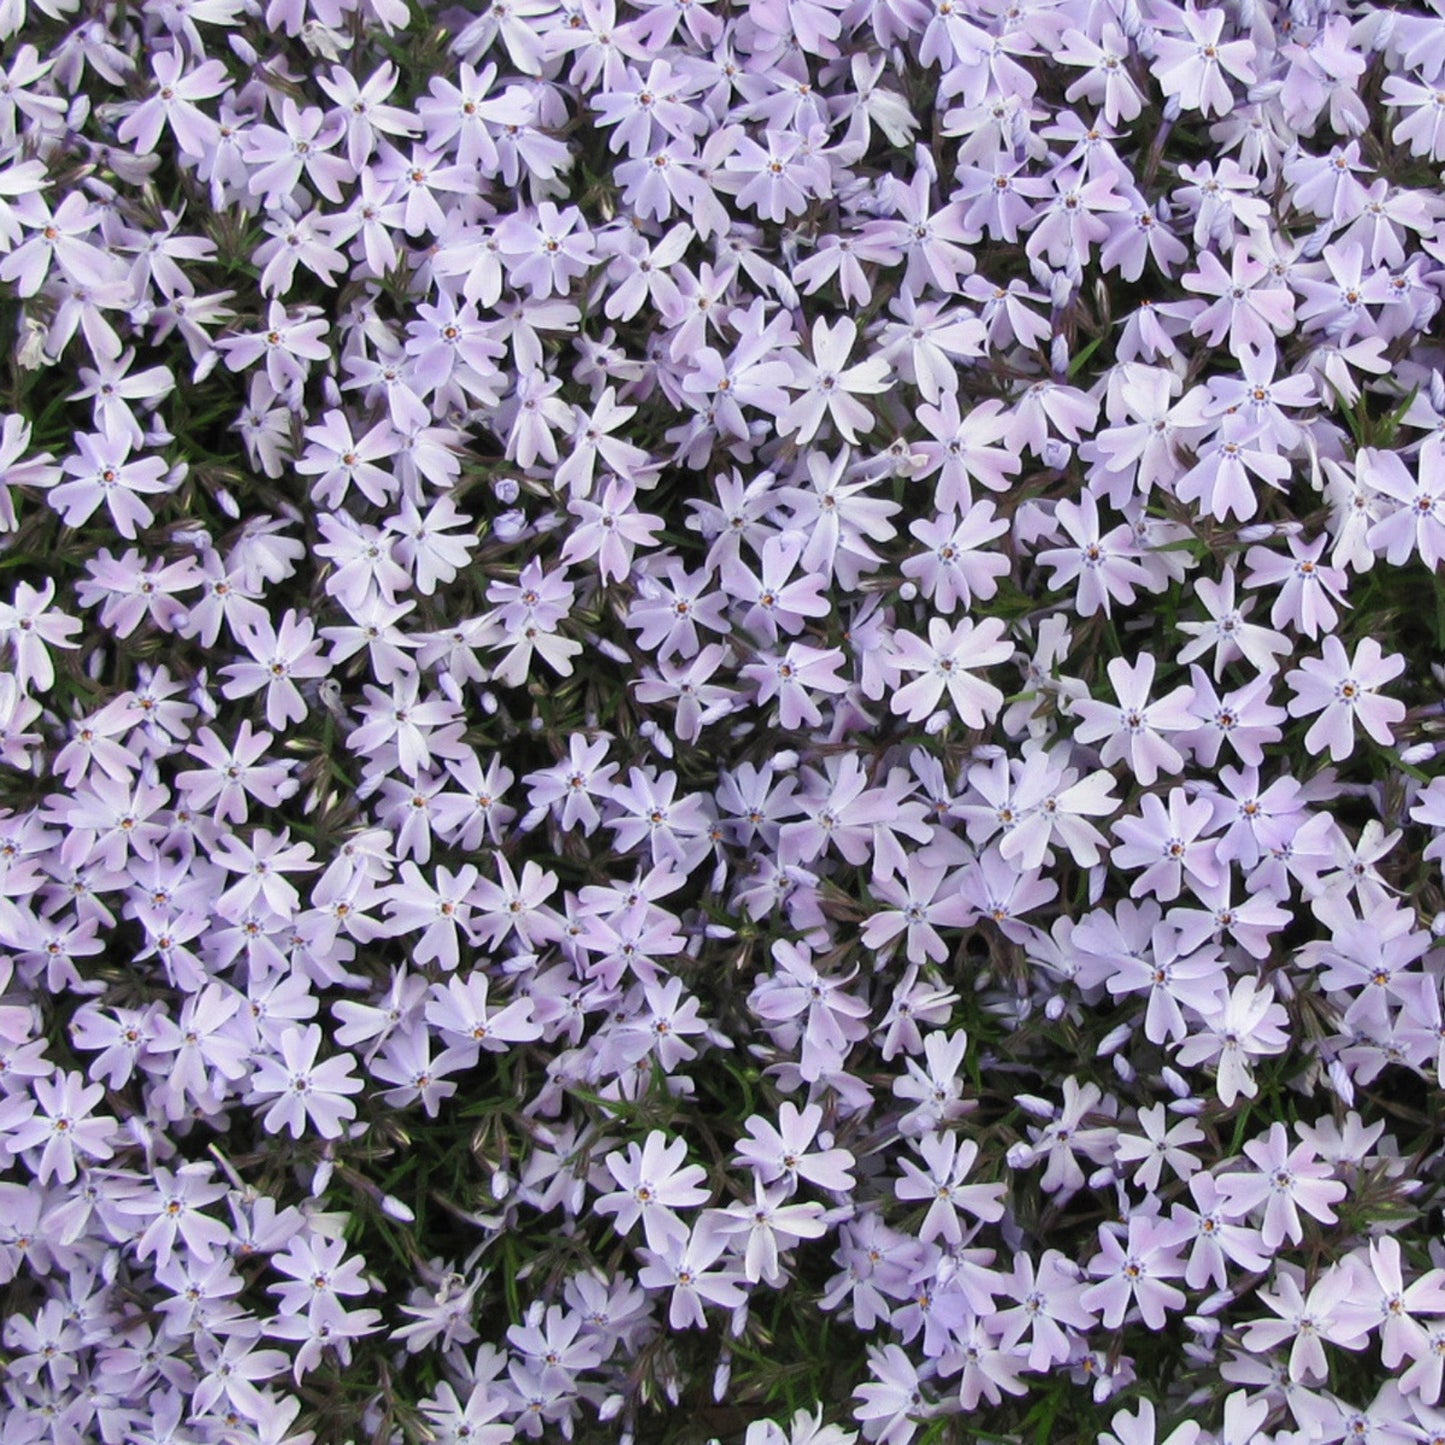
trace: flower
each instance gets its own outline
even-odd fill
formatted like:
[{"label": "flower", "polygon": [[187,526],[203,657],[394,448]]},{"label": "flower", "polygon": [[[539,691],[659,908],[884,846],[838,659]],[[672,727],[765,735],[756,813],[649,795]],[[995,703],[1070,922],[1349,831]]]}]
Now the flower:
[{"label": "flower", "polygon": [[[648,1249],[660,1257],[657,1266],[687,1270],[681,1259],[669,1246],[686,1250],[696,1238],[675,1211],[705,1204],[711,1192],[701,1186],[707,1172],[699,1165],[683,1164],[688,1152],[685,1139],[669,1139],[661,1131],[652,1130],[639,1148],[635,1142],[606,1156],[605,1164],[619,1190],[602,1195],[593,1206],[598,1213],[616,1216],[616,1227],[627,1234],[641,1221]],[[701,1271],[722,1253],[721,1239],[706,1262],[693,1265]],[[663,1266],[662,1256],[677,1262]],[[699,1251],[710,1247],[705,1244],[697,1244]]]},{"label": "flower", "polygon": [[891,666],[899,672],[923,674],[894,693],[890,709],[917,722],[934,712],[945,692],[961,722],[967,727],[980,728],[997,715],[1005,698],[997,688],[973,675],[975,669],[981,669],[1011,658],[1014,645],[1005,639],[1006,623],[992,618],[977,624],[966,618],[955,627],[936,617],[929,623],[927,643],[910,633],[900,631],[893,634]]},{"label": "flower", "polygon": [[1287,1237],[1296,1244],[1304,1237],[1299,1209],[1325,1223],[1334,1223],[1336,1218],[1332,1205],[1341,1202],[1348,1192],[1344,1184],[1329,1177],[1332,1171],[1328,1165],[1317,1161],[1312,1147],[1304,1142],[1290,1150],[1285,1125],[1275,1122],[1264,1139],[1245,1142],[1244,1154],[1256,1164],[1254,1172],[1224,1174],[1218,1179],[1220,1190],[1233,1206],[1249,1210],[1263,1209],[1262,1238],[1267,1249],[1277,1249]]},{"label": "flower", "polygon": [[1274,991],[1269,985],[1259,986],[1251,977],[1237,980],[1225,1000],[1203,1014],[1208,1033],[1193,1034],[1182,1043],[1176,1057],[1180,1064],[1188,1068],[1210,1060],[1217,1063],[1216,1089],[1223,1104],[1231,1105],[1240,1093],[1252,1099],[1259,1091],[1250,1067],[1254,1057],[1283,1053],[1289,1041],[1286,1010],[1274,1002]]},{"label": "flower", "polygon": [[1004,1207],[1001,1198],[1006,1186],[995,1184],[963,1183],[978,1156],[978,1146],[972,1140],[960,1140],[956,1133],[926,1133],[916,1141],[915,1146],[927,1167],[927,1174],[907,1158],[900,1161],[904,1176],[895,1182],[895,1194],[903,1200],[930,1200],[929,1207],[919,1232],[919,1238],[927,1242],[941,1235],[949,1244],[958,1245],[963,1239],[958,1213],[961,1208],[984,1222],[1002,1218]]},{"label": "flower", "polygon": [[1389,747],[1394,741],[1392,726],[1402,721],[1407,713],[1403,703],[1377,695],[1380,688],[1405,672],[1405,658],[1398,654],[1386,656],[1376,639],[1365,637],[1357,646],[1352,659],[1337,636],[1325,637],[1320,658],[1304,658],[1300,667],[1286,674],[1285,680],[1295,693],[1288,705],[1289,716],[1297,718],[1319,715],[1306,733],[1305,744],[1312,754],[1327,748],[1335,761],[1346,759],[1353,750],[1356,723],[1379,745]]},{"label": "flower", "polygon": [[32,1080],[32,1095],[17,1091],[0,1101],[0,1140],[13,1158],[38,1150],[33,1172],[42,1185],[53,1179],[63,1185],[73,1183],[84,1160],[104,1161],[113,1158],[117,1119],[92,1112],[107,1092],[102,1084],[86,1084],[80,1072],[64,1072],[51,1078],[40,1077]]},{"label": "flower", "polygon": [[267,1054],[257,1057],[251,1085],[261,1099],[274,1098],[261,1121],[269,1133],[285,1128],[298,1140],[310,1124],[324,1138],[337,1138],[344,1132],[344,1124],[356,1117],[356,1107],[349,1097],[362,1091],[364,1084],[352,1071],[355,1059],[344,1052],[316,1063],[323,1036],[320,1026],[310,1023],[305,1029],[291,1028],[282,1033],[279,1042],[280,1058]]},{"label": "flower", "polygon": [[138,527],[149,527],[156,517],[151,507],[139,499],[144,495],[161,495],[174,488],[185,470],[173,470],[160,457],[130,458],[131,442],[127,434],[76,434],[77,455],[65,459],[61,469],[75,479],[50,487],[46,499],[64,518],[68,526],[81,527],[104,502],[119,534],[130,541],[136,537]]},{"label": "flower", "polygon": [[1102,1281],[1085,1289],[1078,1299],[1083,1309],[1099,1312],[1104,1323],[1113,1328],[1121,1324],[1131,1306],[1138,1308],[1148,1329],[1159,1330],[1165,1327],[1168,1311],[1183,1309],[1187,1296],[1167,1281],[1184,1275],[1184,1264],[1177,1252],[1182,1241],[1177,1225],[1135,1215],[1130,1217],[1123,1233],[1103,1226],[1099,1231],[1101,1251],[1089,1264],[1089,1272]]},{"label": "flower", "polygon": [[751,1283],[763,1282],[776,1287],[786,1279],[779,1262],[779,1250],[804,1239],[820,1239],[826,1232],[823,1206],[814,1202],[786,1204],[789,1191],[784,1185],[769,1189],[754,1175],[754,1198],[752,1202],[740,1201],[727,1208],[728,1222],[713,1226],[731,1238],[746,1236],[743,1264],[744,1278]]},{"label": "flower", "polygon": [[1166,96],[1177,97],[1185,109],[1199,109],[1206,115],[1227,112],[1235,102],[1226,77],[1226,73],[1249,85],[1257,78],[1252,64],[1257,50],[1252,40],[1242,39],[1220,42],[1225,18],[1222,12],[1207,10],[1201,13],[1188,3],[1183,11],[1173,11],[1183,35],[1161,34],[1155,42],[1159,67],[1157,75]]},{"label": "flower", "polygon": [[1123,657],[1112,660],[1106,669],[1117,699],[1116,706],[1088,699],[1072,703],[1072,711],[1083,721],[1074,734],[1079,741],[1089,743],[1107,739],[1099,757],[1106,766],[1125,760],[1133,774],[1146,786],[1155,782],[1160,772],[1178,773],[1183,770],[1183,755],[1165,739],[1164,733],[1189,730],[1196,723],[1189,709],[1194,689],[1183,684],[1156,701],[1149,700],[1157,664],[1147,653],[1131,666]]},{"label": "flower", "polygon": [[798,355],[793,360],[794,378],[790,386],[802,394],[794,398],[778,422],[782,433],[794,433],[800,447],[813,439],[826,416],[830,418],[845,441],[854,446],[858,441],[857,431],[869,431],[874,423],[872,414],[865,405],[855,399],[856,394],[874,394],[886,389],[889,370],[887,363],[875,357],[849,367],[848,359],[857,339],[857,325],[846,316],[830,327],[821,317],[815,322],[812,333],[812,361]]},{"label": "flower", "polygon": [[1060,501],[1054,515],[1075,546],[1044,550],[1037,556],[1038,564],[1054,568],[1049,584],[1056,589],[1070,582],[1077,582],[1076,605],[1081,617],[1102,611],[1109,616],[1113,599],[1127,605],[1135,599],[1135,586],[1148,583],[1149,575],[1136,559],[1138,551],[1132,527],[1120,525],[1103,534],[1096,501],[1087,493],[1079,503]]},{"label": "flower", "polygon": [[746,1297],[739,1274],[727,1264],[713,1269],[727,1248],[728,1236],[699,1224],[690,1234],[684,1226],[680,1237],[669,1236],[655,1249],[650,1247],[640,1252],[644,1262],[638,1273],[639,1282],[646,1288],[656,1290],[671,1288],[668,1322],[671,1329],[706,1328],[704,1305],[711,1304],[731,1309],[743,1303]]}]

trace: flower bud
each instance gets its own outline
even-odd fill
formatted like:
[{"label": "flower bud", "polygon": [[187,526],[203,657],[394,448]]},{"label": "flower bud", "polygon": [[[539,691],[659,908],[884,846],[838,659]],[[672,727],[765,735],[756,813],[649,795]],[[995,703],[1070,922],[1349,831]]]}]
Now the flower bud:
[{"label": "flower bud", "polygon": [[1337,1058],[1330,1061],[1327,1071],[1334,1093],[1348,1105],[1353,1105],[1355,1097],[1354,1084],[1349,1072],[1342,1060]]},{"label": "flower bud", "polygon": [[1036,1152],[1033,1147],[1020,1141],[1010,1147],[1006,1155],[1006,1162],[1009,1168],[1017,1170],[1023,1170],[1032,1166],[1036,1158]]},{"label": "flower bud", "polygon": [[1051,469],[1060,470],[1067,466],[1072,454],[1072,447],[1063,438],[1051,437],[1045,441],[1042,451],[1042,459],[1045,466]]},{"label": "flower bud", "polygon": [[526,516],[519,511],[512,510],[499,515],[493,523],[493,533],[499,540],[508,543],[518,540],[526,529]]},{"label": "flower bud", "polygon": [[318,20],[312,19],[303,24],[300,34],[301,43],[311,54],[331,62],[337,62],[344,50],[350,50],[352,43],[350,37]]},{"label": "flower bud", "polygon": [[727,1393],[731,1378],[732,1358],[730,1352],[725,1349],[722,1352],[715,1370],[713,1380],[713,1397],[715,1402],[722,1403]]},{"label": "flower bud", "polygon": [[1133,1025],[1129,1023],[1124,1023],[1117,1026],[1106,1034],[1097,1047],[1097,1056],[1104,1057],[1116,1052],[1130,1039],[1133,1033]]},{"label": "flower bud", "polygon": [[16,359],[17,363],[22,370],[38,370],[47,364],[45,345],[47,330],[45,326],[33,318],[26,317],[24,323],[24,331],[17,348]]},{"label": "flower bud", "polygon": [[1238,538],[1241,543],[1254,543],[1263,542],[1273,537],[1277,531],[1272,523],[1256,523],[1239,529]]}]

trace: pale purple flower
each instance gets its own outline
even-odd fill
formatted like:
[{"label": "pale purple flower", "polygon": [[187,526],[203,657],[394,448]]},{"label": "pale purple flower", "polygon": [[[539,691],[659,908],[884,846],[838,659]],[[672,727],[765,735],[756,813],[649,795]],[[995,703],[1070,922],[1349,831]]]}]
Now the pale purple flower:
[{"label": "pale purple flower", "polygon": [[[780,1107],[776,1126],[757,1114],[745,1121],[745,1135],[737,1145],[737,1157],[754,1171],[763,1184],[770,1184],[780,1179],[787,1180],[791,1192],[802,1179],[831,1191],[845,1192],[854,1188],[855,1180],[850,1171],[856,1161],[849,1150],[834,1147],[818,1137],[824,1113],[818,1105],[809,1105],[800,1110],[787,1100]],[[816,1141],[821,1148],[812,1147]]]},{"label": "pale purple flower", "polygon": [[836,674],[845,662],[844,654],[837,648],[820,649],[793,641],[781,655],[760,655],[759,660],[742,667],[741,675],[754,684],[759,705],[778,699],[780,725],[787,730],[797,729],[805,722],[811,727],[819,727],[823,715],[812,693],[835,694],[846,691],[847,682]]},{"label": "pale purple flower", "polygon": [[857,325],[846,316],[831,327],[820,317],[812,329],[812,360],[799,353],[794,356],[792,388],[800,392],[779,420],[780,430],[793,434],[800,447],[813,439],[826,417],[830,418],[844,440],[851,445],[858,444],[858,431],[868,432],[874,425],[873,413],[855,397],[885,391],[890,370],[886,362],[875,357],[849,366],[849,358],[858,337]]},{"label": "pale purple flower", "polygon": [[1335,762],[1347,759],[1355,748],[1356,725],[1383,748],[1394,743],[1393,726],[1404,720],[1407,710],[1402,702],[1379,695],[1379,689],[1405,672],[1406,658],[1398,654],[1385,655],[1378,642],[1368,636],[1360,641],[1352,659],[1337,636],[1325,637],[1321,658],[1306,658],[1284,678],[1295,694],[1287,705],[1290,716],[1297,718],[1318,715],[1306,734],[1305,743],[1311,754],[1328,749]]},{"label": "pale purple flower", "polygon": [[1305,1142],[1290,1149],[1285,1125],[1273,1123],[1265,1139],[1245,1142],[1244,1153],[1256,1166],[1252,1173],[1227,1173],[1219,1177],[1220,1190],[1234,1206],[1248,1210],[1262,1210],[1262,1235],[1266,1249],[1277,1249],[1286,1238],[1297,1244],[1304,1238],[1300,1210],[1327,1224],[1337,1219],[1332,1206],[1344,1200],[1348,1191],[1343,1183],[1331,1178],[1331,1166],[1318,1160],[1314,1149]]},{"label": "pale purple flower", "polygon": [[[700,1165],[684,1164],[689,1152],[684,1138],[669,1139],[659,1130],[650,1131],[642,1145],[630,1142],[625,1153],[619,1150],[606,1156],[605,1164],[619,1190],[602,1195],[593,1206],[597,1213],[616,1216],[616,1228],[626,1235],[641,1221],[649,1250],[660,1256],[671,1254],[671,1249],[687,1249],[690,1238],[697,1240],[676,1211],[707,1203],[711,1191],[701,1186],[707,1173]],[[720,1255],[724,1242],[720,1240],[709,1260],[694,1267],[703,1269]]]},{"label": "pale purple flower", "polygon": [[1003,1216],[1004,1184],[965,1183],[978,1157],[978,1146],[971,1140],[961,1140],[955,1132],[925,1134],[914,1143],[927,1172],[907,1157],[899,1161],[903,1174],[893,1185],[899,1200],[928,1200],[929,1206],[918,1235],[925,1242],[941,1236],[951,1245],[962,1243],[963,1233],[959,1218],[960,1209],[982,1221],[995,1221]]},{"label": "pale purple flower", "polygon": [[895,691],[890,704],[892,711],[917,722],[935,712],[946,693],[952,708],[965,727],[980,728],[997,715],[1004,702],[1003,692],[976,676],[975,672],[1006,660],[1013,655],[1013,644],[1005,638],[1006,624],[995,617],[976,624],[967,618],[954,627],[939,617],[929,622],[927,642],[902,630],[893,634],[890,667],[901,674],[921,674]]},{"label": "pale purple flower", "polygon": [[1100,1254],[1090,1261],[1089,1272],[1102,1281],[1085,1289],[1078,1300],[1084,1309],[1099,1312],[1104,1323],[1112,1328],[1122,1324],[1129,1309],[1137,1307],[1147,1328],[1157,1331],[1165,1327],[1168,1312],[1182,1309],[1186,1301],[1185,1293],[1169,1281],[1183,1276],[1185,1265],[1178,1252],[1183,1241],[1178,1225],[1132,1214],[1123,1233],[1107,1227],[1100,1227]]},{"label": "pale purple flower", "polygon": [[1227,113],[1236,102],[1227,76],[1249,85],[1256,79],[1253,63],[1257,51],[1252,39],[1221,40],[1226,14],[1217,10],[1198,11],[1189,3],[1183,11],[1172,10],[1184,34],[1162,33],[1154,42],[1158,68],[1155,73],[1166,96],[1177,97],[1184,109],[1201,111],[1206,115]]},{"label": "pale purple flower", "polygon": [[644,1262],[638,1273],[639,1283],[651,1290],[672,1289],[667,1320],[671,1329],[706,1328],[705,1304],[731,1309],[744,1302],[743,1276],[726,1263],[715,1268],[729,1245],[729,1234],[700,1224],[689,1233],[684,1225],[680,1236],[669,1235],[639,1252]]},{"label": "pale purple flower", "polygon": [[309,618],[288,610],[276,630],[268,619],[243,630],[241,639],[254,661],[229,665],[221,670],[227,679],[221,691],[229,698],[245,697],[266,689],[266,719],[271,727],[279,730],[304,718],[308,709],[295,680],[324,677],[330,669],[320,656],[314,625]]},{"label": "pale purple flower", "polygon": [[1177,1061],[1186,1068],[1210,1061],[1216,1064],[1216,1090],[1221,1101],[1229,1107],[1240,1094],[1253,1099],[1259,1087],[1252,1074],[1252,1063],[1255,1058],[1283,1053],[1289,1041],[1285,1008],[1275,1002],[1274,990],[1268,985],[1260,986],[1251,978],[1237,979],[1223,1003],[1202,1011],[1206,1031],[1192,1033],[1178,1049]]},{"label": "pale purple flower", "polygon": [[744,1238],[743,1277],[750,1283],[765,1283],[776,1287],[785,1283],[786,1277],[780,1263],[779,1252],[802,1240],[821,1238],[827,1231],[823,1206],[815,1202],[788,1203],[789,1190],[781,1186],[768,1189],[755,1174],[753,1181],[755,1198],[738,1202],[726,1208],[727,1221],[718,1219],[710,1227],[732,1240]]},{"label": "pale purple flower", "polygon": [[1326,1342],[1348,1349],[1361,1349],[1367,1340],[1364,1331],[1339,1319],[1340,1310],[1355,1290],[1354,1272],[1340,1265],[1327,1267],[1305,1295],[1303,1273],[1286,1264],[1276,1267],[1273,1291],[1260,1290],[1258,1299],[1278,1316],[1247,1322],[1241,1335],[1248,1349],[1264,1352],[1292,1340],[1289,1358],[1289,1379],[1318,1385],[1328,1379],[1329,1371],[1324,1346]]},{"label": "pale purple flower", "polygon": [[102,1084],[87,1084],[80,1072],[58,1072],[52,1077],[34,1079],[31,1086],[32,1095],[17,1091],[0,1101],[0,1137],[6,1150],[16,1159],[33,1151],[37,1155],[33,1166],[36,1178],[42,1185],[53,1179],[65,1186],[73,1182],[85,1161],[106,1161],[113,1157],[118,1125],[114,1117],[93,1112],[107,1092]]},{"label": "pale purple flower", "polygon": [[1094,497],[1086,493],[1079,502],[1059,501],[1054,516],[1073,545],[1043,550],[1036,555],[1039,565],[1054,568],[1049,585],[1056,590],[1071,582],[1076,583],[1076,605],[1079,615],[1087,617],[1100,611],[1109,616],[1113,600],[1125,605],[1134,601],[1136,586],[1148,584],[1148,572],[1140,565],[1133,530],[1125,523],[1104,532]]},{"label": "pale purple flower", "polygon": [[52,487],[46,495],[50,505],[62,514],[68,527],[82,526],[104,504],[119,534],[129,540],[136,537],[137,527],[149,527],[156,518],[153,509],[140,497],[170,492],[179,482],[184,471],[172,469],[158,456],[131,458],[131,439],[122,433],[78,434],[74,437],[78,453],[63,462],[63,471],[73,479]]},{"label": "pale purple flower", "polygon": [[1183,757],[1163,734],[1190,730],[1197,722],[1189,711],[1194,689],[1183,684],[1156,701],[1150,697],[1157,667],[1153,657],[1145,653],[1132,667],[1123,657],[1112,660],[1106,670],[1118,701],[1116,706],[1089,699],[1072,703],[1072,709],[1083,721],[1074,736],[1083,743],[1107,739],[1100,755],[1105,766],[1124,760],[1141,783],[1151,785],[1162,772],[1177,774],[1183,770]]},{"label": "pale purple flower", "polygon": [[255,1059],[251,1085],[261,1100],[272,1099],[262,1121],[271,1134],[286,1128],[298,1140],[309,1126],[324,1138],[341,1137],[347,1123],[356,1117],[356,1106],[349,1097],[362,1091],[364,1084],[352,1071],[355,1058],[343,1052],[316,1062],[323,1036],[320,1026],[311,1023],[304,1029],[287,1029],[279,1039],[280,1058],[264,1053]]}]

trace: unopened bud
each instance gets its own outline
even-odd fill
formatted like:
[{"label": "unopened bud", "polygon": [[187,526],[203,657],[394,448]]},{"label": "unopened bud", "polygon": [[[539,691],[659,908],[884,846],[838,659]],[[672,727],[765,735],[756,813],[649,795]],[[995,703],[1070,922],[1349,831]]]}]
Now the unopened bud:
[{"label": "unopened bud", "polygon": [[1051,437],[1045,441],[1042,451],[1042,459],[1046,467],[1055,470],[1061,470],[1067,466],[1072,453],[1072,447],[1062,438]]},{"label": "unopened bud", "polygon": [[1354,1103],[1355,1095],[1353,1081],[1348,1070],[1341,1059],[1335,1058],[1329,1063],[1327,1071],[1334,1092],[1348,1106]]},{"label": "unopened bud", "polygon": [[47,330],[43,324],[31,317],[26,317],[24,323],[24,330],[17,348],[16,361],[22,370],[37,370],[49,363],[45,349]]},{"label": "unopened bud", "polygon": [[1097,1056],[1104,1057],[1116,1052],[1130,1039],[1133,1033],[1133,1025],[1129,1023],[1124,1023],[1117,1026],[1106,1034],[1097,1047]]},{"label": "unopened bud", "polygon": [[725,1349],[721,1355],[715,1370],[713,1380],[713,1395],[715,1402],[721,1403],[725,1398],[730,1384],[732,1359],[730,1352]]},{"label": "unopened bud", "polygon": [[352,38],[312,18],[301,27],[300,38],[304,47],[313,55],[331,62],[338,61],[343,51],[351,49]]},{"label": "unopened bud", "polygon": [[1006,1163],[1012,1169],[1023,1170],[1032,1166],[1036,1159],[1036,1152],[1032,1146],[1023,1142],[1018,1142],[1010,1147],[1006,1154]]}]

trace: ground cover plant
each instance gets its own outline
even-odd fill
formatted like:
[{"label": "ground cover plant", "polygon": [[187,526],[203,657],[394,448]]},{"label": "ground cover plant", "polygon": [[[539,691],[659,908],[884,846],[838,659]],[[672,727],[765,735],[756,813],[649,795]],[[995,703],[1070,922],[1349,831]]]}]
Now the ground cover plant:
[{"label": "ground cover plant", "polygon": [[0,1441],[5,1445],[501,1445],[507,1441],[1319,1445],[1445,1442],[1445,893],[1445,349],[1445,7],[1260,0],[505,0],[453,10],[405,0],[0,0]]}]

